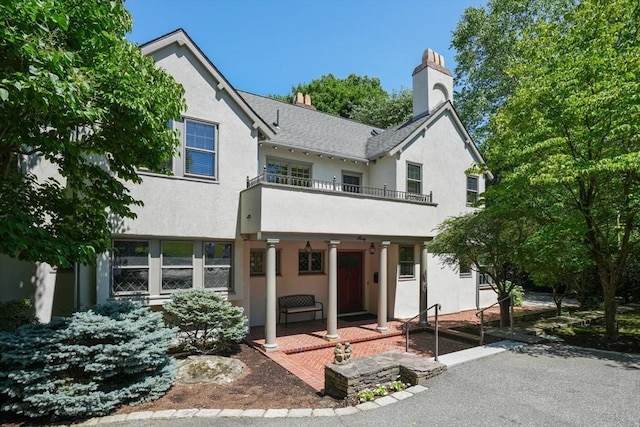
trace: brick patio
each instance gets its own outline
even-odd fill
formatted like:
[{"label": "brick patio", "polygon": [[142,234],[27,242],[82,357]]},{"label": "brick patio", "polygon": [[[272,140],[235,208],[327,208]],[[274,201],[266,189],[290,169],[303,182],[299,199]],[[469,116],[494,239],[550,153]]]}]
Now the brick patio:
[{"label": "brick patio", "polygon": [[[338,330],[339,340],[330,342],[323,337],[327,334],[326,321],[290,322],[288,326],[277,325],[276,334],[279,351],[265,352],[267,356],[304,381],[316,390],[321,391],[324,387],[324,365],[333,361],[333,352],[337,342],[351,342],[352,358],[358,358],[389,351],[405,351],[405,336],[402,330],[402,322],[393,320],[388,322],[388,331],[380,332],[376,330],[377,324],[376,320],[366,320],[351,322],[338,318]],[[418,332],[410,335],[409,344],[409,353],[430,357],[434,357],[435,347],[434,333]],[[474,310],[439,316],[439,324],[442,329],[455,327],[467,323],[478,323]],[[445,354],[465,349],[474,346],[440,337],[439,342],[439,354]],[[264,327],[252,327],[248,339],[254,346],[261,348],[265,340]],[[500,307],[494,307],[489,312],[490,317],[497,318]],[[433,324],[433,318],[429,316],[429,322]]]}]

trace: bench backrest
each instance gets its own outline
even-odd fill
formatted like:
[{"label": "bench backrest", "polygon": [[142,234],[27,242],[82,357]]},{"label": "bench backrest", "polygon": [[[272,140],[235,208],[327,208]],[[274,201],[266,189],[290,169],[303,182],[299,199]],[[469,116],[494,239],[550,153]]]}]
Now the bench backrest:
[{"label": "bench backrest", "polygon": [[291,295],[279,297],[278,300],[279,308],[291,308],[300,307],[315,306],[315,296],[310,294],[302,294],[298,295]]}]

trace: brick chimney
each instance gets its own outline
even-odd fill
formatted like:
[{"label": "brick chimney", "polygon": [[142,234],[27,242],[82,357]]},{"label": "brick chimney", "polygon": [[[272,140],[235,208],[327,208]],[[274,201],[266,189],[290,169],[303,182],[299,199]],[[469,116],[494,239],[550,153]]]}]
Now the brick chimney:
[{"label": "brick chimney", "polygon": [[316,108],[312,105],[311,100],[311,98],[309,94],[304,94],[304,96],[301,92],[297,92],[294,97],[293,104],[296,105],[315,110]]},{"label": "brick chimney", "polygon": [[453,102],[453,79],[452,74],[445,66],[445,61],[443,56],[430,49],[426,49],[423,54],[421,64],[416,67],[413,72],[413,116],[415,117],[424,113],[428,113],[443,102],[448,100]]}]

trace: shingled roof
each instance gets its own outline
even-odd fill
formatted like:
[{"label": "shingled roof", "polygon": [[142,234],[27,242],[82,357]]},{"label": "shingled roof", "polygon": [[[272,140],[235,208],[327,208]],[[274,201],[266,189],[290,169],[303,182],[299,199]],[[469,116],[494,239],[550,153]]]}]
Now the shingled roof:
[{"label": "shingled roof", "polygon": [[291,104],[241,91],[237,91],[240,95],[260,117],[270,124],[277,134],[270,141],[271,143],[294,149],[346,158],[352,160],[366,161],[367,142],[372,135],[383,131],[380,129],[351,120],[346,119],[298,105]]}]

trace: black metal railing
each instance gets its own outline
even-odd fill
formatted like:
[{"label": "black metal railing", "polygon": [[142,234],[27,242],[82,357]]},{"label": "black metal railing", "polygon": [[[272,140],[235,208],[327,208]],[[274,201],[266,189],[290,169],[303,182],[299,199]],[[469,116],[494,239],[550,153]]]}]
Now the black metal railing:
[{"label": "black metal railing", "polygon": [[[427,318],[426,314],[430,309],[435,309],[435,323],[434,327],[435,341],[435,351],[434,360],[438,361],[439,348],[438,331],[439,325],[438,314],[441,309],[441,304],[436,303],[421,312],[407,321],[403,322],[403,326],[405,333],[405,352],[408,352],[409,344],[409,337],[410,327],[409,329],[410,322],[423,315],[425,315],[425,319]],[[424,326],[428,326],[428,324],[425,320]]]},{"label": "black metal railing", "polygon": [[307,188],[311,190],[322,192],[345,192],[380,198],[398,200],[408,200],[420,203],[433,203],[433,196],[431,191],[429,194],[421,194],[388,189],[385,183],[384,188],[367,187],[353,184],[341,183],[334,177],[332,181],[325,181],[294,176],[269,173],[265,170],[262,174],[251,179],[247,177],[247,189],[263,183],[274,184],[295,187]]},{"label": "black metal railing", "polygon": [[[504,301],[509,300],[510,302],[510,308],[509,312],[510,318],[510,338],[513,339],[514,327],[514,309],[513,296],[509,295],[493,304],[480,310],[476,313],[476,317],[480,318],[480,339],[479,344],[482,345],[484,344],[484,312],[489,309],[499,304]],[[503,326],[502,323],[502,318],[501,321],[501,326]]]}]

